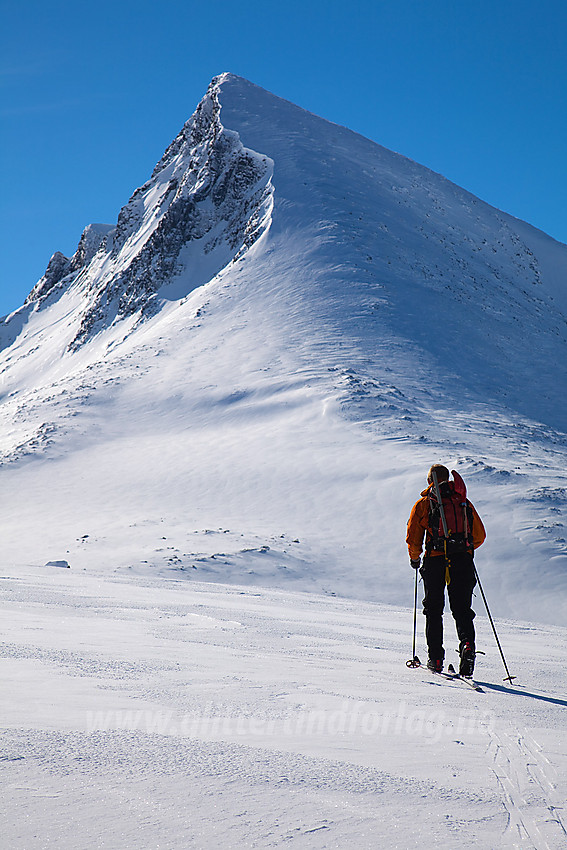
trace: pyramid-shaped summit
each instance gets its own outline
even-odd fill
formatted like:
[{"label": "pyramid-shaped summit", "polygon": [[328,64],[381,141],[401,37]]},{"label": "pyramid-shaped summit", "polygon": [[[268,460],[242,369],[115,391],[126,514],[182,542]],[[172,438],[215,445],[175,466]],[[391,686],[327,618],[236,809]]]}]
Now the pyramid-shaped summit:
[{"label": "pyramid-shaped summit", "polygon": [[[70,289],[82,293],[65,343],[75,349],[120,320],[153,316],[164,306],[212,280],[265,236],[271,248],[295,256],[297,268],[282,285],[305,278],[302,297],[327,321],[340,323],[349,337],[363,337],[365,341],[394,334],[409,350],[416,346],[440,366],[452,357],[448,333],[433,339],[429,328],[442,322],[459,341],[461,365],[445,367],[462,392],[500,394],[504,386],[508,397],[525,414],[542,414],[563,428],[566,413],[558,410],[555,395],[556,376],[545,386],[546,365],[554,339],[563,346],[567,300],[565,292],[565,249],[536,230],[496,210],[431,171],[364,138],[309,113],[232,74],[215,77],[197,109],[156,166],[150,179],[139,188],[121,211],[116,226],[89,225],[72,259],[56,253],[28,300],[27,310],[45,307]],[[531,374],[539,389],[536,410],[525,390],[525,380]]]},{"label": "pyramid-shaped summit", "polygon": [[[406,507],[399,482],[449,455],[493,503],[492,481],[507,481],[507,518],[516,510],[517,522],[505,535],[520,564],[525,556],[519,528],[538,527],[546,504],[563,512],[562,468],[567,409],[565,400],[567,324],[567,248],[534,228],[495,209],[421,165],[308,112],[232,74],[215,77],[196,110],[144,183],[121,210],[116,225],[88,225],[72,258],[56,253],[23,306],[0,324],[3,433],[1,455],[5,475],[14,477],[13,528],[22,527],[33,511],[53,516],[75,540],[84,511],[98,529],[101,554],[139,541],[138,561],[152,563],[155,539],[141,540],[138,523],[166,521],[182,566],[194,550],[184,516],[189,504],[192,528],[235,528],[263,557],[263,580],[291,580],[321,589],[358,563],[348,587],[399,602],[395,574],[374,567],[379,544],[386,564],[401,557]],[[218,572],[219,559],[207,562],[210,575],[241,580],[259,572],[237,549]],[[534,533],[534,542],[562,558],[560,528]],[[310,547],[297,561],[273,543],[289,533]],[[60,483],[55,500],[48,483],[48,467],[29,462],[42,458],[56,465]],[[86,464],[93,484],[76,499],[73,488]],[[376,500],[388,506],[381,512],[369,507]]]},{"label": "pyramid-shaped summit", "polygon": [[[217,86],[212,85],[193,116],[169,147],[148,181],[136,191],[120,212],[116,226],[88,225],[73,258],[67,260],[58,252],[52,258],[45,276],[35,287],[28,300],[40,302],[70,287],[81,288],[84,294],[85,308],[72,347],[83,344],[111,323],[136,313],[147,317],[159,310],[158,294],[164,287],[167,294],[177,287],[183,294],[205,283],[230,262],[236,260],[265,230],[271,206],[271,164],[266,157],[244,149],[236,133],[226,130],[219,121],[220,108]],[[184,282],[178,285],[178,277],[184,277]]]}]

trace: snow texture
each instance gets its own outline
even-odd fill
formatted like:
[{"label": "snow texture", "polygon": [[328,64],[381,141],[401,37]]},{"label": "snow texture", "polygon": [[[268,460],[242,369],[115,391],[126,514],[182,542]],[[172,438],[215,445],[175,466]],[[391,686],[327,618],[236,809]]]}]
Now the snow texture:
[{"label": "snow texture", "polygon": [[301,593],[159,578],[29,568],[4,572],[1,583],[6,596],[0,628],[4,643],[2,709],[3,847],[32,850],[54,846],[65,848],[247,847],[356,848],[530,848],[557,850],[567,847],[565,800],[567,785],[567,742],[563,628],[501,623],[501,635],[512,671],[522,677],[519,685],[504,684],[501,661],[493,651],[478,665],[481,693],[418,668],[406,668],[411,611],[372,603]]},{"label": "snow texture", "polygon": [[[422,166],[227,73],[213,80],[204,98],[145,183],[120,212],[116,225],[88,225],[72,258],[56,252],[23,306],[0,322],[0,468],[5,496],[2,515],[7,689],[5,695],[6,840],[9,847],[116,846],[112,836],[122,835],[122,847],[232,846],[375,847],[459,846],[560,848],[565,846],[565,625],[567,621],[566,440],[567,246],[492,207]],[[414,582],[404,541],[406,520],[433,461],[458,469],[489,532],[476,563],[520,687],[504,686],[492,634],[477,597],[481,694],[407,668]],[[322,735],[299,724],[313,714],[321,719]],[[360,701],[364,721],[351,719]]]}]

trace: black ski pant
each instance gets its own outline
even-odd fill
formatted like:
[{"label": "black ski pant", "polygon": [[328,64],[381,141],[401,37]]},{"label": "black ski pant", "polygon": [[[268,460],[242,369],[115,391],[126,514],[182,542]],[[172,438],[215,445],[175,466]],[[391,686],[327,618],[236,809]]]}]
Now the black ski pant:
[{"label": "black ski pant", "polygon": [[456,626],[460,647],[468,640],[474,649],[475,631],[473,622],[475,614],[471,607],[472,595],[476,580],[472,553],[464,552],[450,556],[449,570],[450,582],[446,585],[446,574],[447,560],[443,555],[425,556],[420,572],[423,578],[425,593],[423,601],[423,609],[426,619],[425,632],[429,658],[444,660],[443,637],[443,613],[445,601],[445,586],[447,589],[450,607]]}]

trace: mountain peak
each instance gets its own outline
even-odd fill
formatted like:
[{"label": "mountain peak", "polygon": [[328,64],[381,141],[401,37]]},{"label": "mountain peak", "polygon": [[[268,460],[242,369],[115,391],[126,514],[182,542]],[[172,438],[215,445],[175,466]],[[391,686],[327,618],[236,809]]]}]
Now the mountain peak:
[{"label": "mountain peak", "polygon": [[[346,129],[318,117],[227,71],[213,79],[197,108],[164,153],[147,182],[137,189],[119,214],[116,226],[89,225],[71,259],[57,252],[27,300],[42,310],[66,292],[78,294],[70,319],[68,345],[73,351],[123,320],[131,317],[130,327],[157,314],[165,304],[182,299],[236,262],[265,235],[273,252],[290,251],[299,267],[295,280],[305,279],[303,295],[322,321],[330,323],[365,346],[378,334],[400,336],[442,363],[450,352],[445,335],[431,336],[426,322],[408,304],[420,303],[432,320],[441,310],[469,365],[463,378],[466,392],[483,393],[489,379],[490,393],[502,385],[524,413],[532,415],[533,406],[514,370],[522,362],[521,375],[534,370],[538,375],[538,412],[544,403],[551,421],[563,423],[550,387],[542,403],[541,384],[549,342],[543,352],[533,314],[545,316],[551,335],[564,340],[567,311],[567,294],[562,283],[567,265],[564,247],[493,208],[433,172]],[[519,338],[510,322],[524,328]]]},{"label": "mountain peak", "polygon": [[[493,544],[495,585],[511,609],[543,548],[549,553],[549,571],[538,576],[529,603],[539,614],[552,603],[564,574],[565,446],[567,403],[561,391],[567,376],[567,249],[418,164],[304,110],[230,73],[218,76],[149,177],[122,208],[116,226],[89,225],[71,259],[57,252],[28,302],[0,326],[2,446],[0,461],[13,474],[10,534],[20,542],[41,512],[54,511],[70,539],[82,533],[83,500],[90,499],[93,519],[111,562],[129,539],[138,561],[155,560],[141,526],[159,529],[166,514],[179,568],[251,582],[259,569],[275,582],[298,581],[327,590],[352,576],[353,591],[391,602],[401,602],[396,565],[404,552],[399,530],[406,517],[408,487],[421,490],[420,472],[436,460],[460,469],[503,540]],[[231,528],[233,550],[192,556],[196,540],[186,528],[189,513],[196,529]],[[57,487],[53,488],[52,465],[26,463],[32,456],[57,460]],[[308,540],[303,556],[297,557],[283,540]],[[77,487],[88,459],[89,488]],[[513,564],[509,580],[502,577],[501,561]]]},{"label": "mountain peak", "polygon": [[272,164],[267,157],[244,148],[236,133],[223,127],[220,121],[219,81],[216,77],[193,115],[168,148],[147,182],[136,191],[120,212],[116,226],[92,225],[85,229],[75,255],[69,260],[58,253],[51,260],[45,275],[31,292],[28,301],[42,301],[48,294],[79,286],[85,294],[85,306],[78,330],[70,346],[77,348],[98,332],[121,318],[137,313],[147,318],[159,309],[157,298],[160,289],[176,283],[176,290],[185,294],[206,282],[200,274],[194,274],[181,257],[182,251],[206,254],[208,274],[213,276],[229,263],[233,262],[259,238],[269,224],[272,191],[271,182]]}]

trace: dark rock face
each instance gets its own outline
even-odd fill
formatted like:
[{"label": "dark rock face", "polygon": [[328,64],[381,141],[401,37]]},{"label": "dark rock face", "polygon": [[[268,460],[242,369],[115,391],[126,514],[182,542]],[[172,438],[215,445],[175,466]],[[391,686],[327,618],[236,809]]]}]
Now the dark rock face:
[{"label": "dark rock face", "polygon": [[97,224],[89,224],[83,232],[76,251],[70,261],[69,272],[75,272],[87,266],[100,249],[106,247],[107,235],[114,229],[111,225]]},{"label": "dark rock face", "polygon": [[44,300],[54,289],[69,272],[70,263],[70,259],[64,256],[61,252],[57,251],[52,256],[48,264],[45,274],[32,289],[25,302],[27,304],[31,302]]},{"label": "dark rock face", "polygon": [[[183,268],[179,253],[189,243],[199,243],[199,250],[208,255],[217,248],[224,247],[218,271],[252,245],[268,225],[267,216],[272,194],[271,178],[272,164],[268,158],[245,149],[237,134],[221,126],[218,93],[213,83],[193,116],[167,150],[147,183],[135,191],[129,202],[120,212],[115,230],[106,236],[106,249],[110,263],[107,270],[85,278],[90,302],[71,347],[76,348],[113,321],[138,312],[145,318],[159,310],[158,294],[160,287],[170,282]],[[184,271],[191,278],[190,267]]]},{"label": "dark rock face", "polygon": [[26,300],[26,304],[36,301],[41,304],[47,297],[58,289],[62,290],[76,279],[77,273],[87,266],[99,250],[106,245],[106,239],[109,232],[113,230],[112,226],[101,224],[90,224],[84,229],[75,254],[69,259],[59,251],[55,252],[49,262],[45,274],[31,291]]},{"label": "dark rock face", "polygon": [[183,272],[188,291],[206,281],[199,279],[193,284],[191,262],[180,256],[184,247],[192,244],[198,256],[215,254],[209,265],[213,276],[250,247],[269,225],[273,187],[271,183],[273,162],[267,157],[244,148],[237,133],[224,128],[220,122],[219,81],[214,79],[197,110],[168,148],[147,182],[136,190],[119,215],[116,226],[93,224],[85,228],[74,256],[69,259],[57,251],[51,259],[44,275],[31,292],[26,303],[35,302],[40,309],[71,287],[79,287],[85,304],[79,329],[70,345],[73,351],[114,322],[138,312],[143,319],[152,315],[160,308],[159,290]]}]

